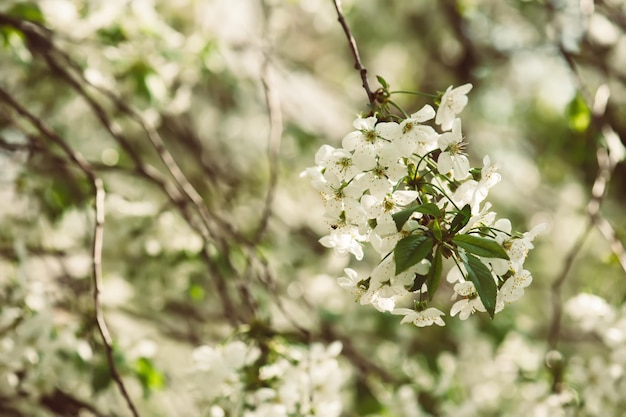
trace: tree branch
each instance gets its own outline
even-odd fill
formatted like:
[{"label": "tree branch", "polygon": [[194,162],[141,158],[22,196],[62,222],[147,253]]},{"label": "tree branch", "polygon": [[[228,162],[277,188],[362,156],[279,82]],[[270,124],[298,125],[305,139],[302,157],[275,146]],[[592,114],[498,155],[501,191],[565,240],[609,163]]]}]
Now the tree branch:
[{"label": "tree branch", "polygon": [[338,17],[338,20],[342,27],[347,37],[350,49],[355,61],[354,67],[359,71],[362,81],[362,85],[367,95],[371,109],[374,110],[376,98],[375,94],[372,92],[367,79],[367,70],[363,65],[359,53],[355,38],[353,36],[342,11],[341,4],[341,0],[333,0]]},{"label": "tree branch", "polygon": [[[572,268],[574,262],[580,251],[582,246],[594,227],[597,227],[610,244],[612,250],[620,261],[622,267],[626,272],[626,256],[623,245],[617,239],[609,222],[601,215],[600,210],[605,197],[607,188],[616,165],[619,161],[617,155],[612,155],[610,151],[611,145],[605,146],[598,144],[596,155],[598,166],[597,174],[591,189],[591,195],[586,207],[587,217],[587,226],[565,258],[562,271],[552,284],[551,295],[553,314],[548,335],[548,342],[550,349],[555,350],[559,342],[562,311],[561,289]],[[582,94],[588,107],[592,114],[591,122],[595,129],[600,132],[608,139],[607,135],[614,132],[608,121],[604,118],[609,96],[609,91],[606,85],[600,86],[594,95],[590,91],[577,67],[575,58],[561,43],[557,46],[561,56],[567,65],[572,75],[578,91]],[[548,2],[548,11],[554,14],[554,5]],[[555,371],[555,379],[553,387],[559,387],[556,378],[560,376]]]},{"label": "tree branch", "polygon": [[94,235],[92,245],[92,268],[93,296],[96,324],[104,345],[111,375],[134,417],[140,417],[116,367],[113,355],[113,343],[103,314],[99,296],[102,283],[102,251],[105,213],[104,208],[104,189],[102,180],[98,177],[89,163],[81,153],[73,150],[65,140],[49,128],[46,124],[15,100],[4,88],[0,87],[0,99],[24,118],[45,137],[49,139],[62,149],[67,156],[84,174],[91,182],[95,198],[94,207],[95,214],[94,229]]}]

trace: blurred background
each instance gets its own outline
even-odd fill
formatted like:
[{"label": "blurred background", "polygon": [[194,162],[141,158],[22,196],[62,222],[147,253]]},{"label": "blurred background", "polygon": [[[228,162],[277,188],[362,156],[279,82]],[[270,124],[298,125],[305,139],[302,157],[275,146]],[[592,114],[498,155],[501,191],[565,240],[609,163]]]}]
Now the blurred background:
[{"label": "blurred background", "polygon": [[[357,114],[368,111],[368,101],[332,0],[109,0],[0,1],[0,416],[95,416],[131,415],[112,377],[95,316],[93,261],[95,177],[102,180],[106,196],[101,211],[105,216],[99,301],[113,338],[113,359],[140,413],[151,416],[233,416],[208,394],[212,376],[198,376],[191,357],[196,347],[216,346],[233,337],[255,342],[267,350],[340,341],[342,416],[458,416],[542,415],[621,416],[626,405],[626,257],[622,244],[626,230],[626,167],[624,163],[626,136],[626,3],[621,0],[538,0],[342,1],[342,7],[374,89],[379,74],[395,89],[437,94],[451,85],[474,84],[461,118],[473,167],[487,154],[503,176],[488,198],[499,216],[508,217],[519,232],[545,222],[549,230],[537,239],[526,265],[535,279],[523,298],[492,319],[481,313],[464,322],[447,316],[446,327],[420,329],[399,323],[399,318],[361,306],[335,283],[348,265],[366,273],[378,260],[356,263],[321,246],[317,240],[328,232],[320,197],[299,173],[314,164],[314,154],[323,143],[339,147]],[[430,102],[420,96],[400,95],[396,98],[410,113]],[[448,313],[450,288],[443,288],[434,304]]]}]

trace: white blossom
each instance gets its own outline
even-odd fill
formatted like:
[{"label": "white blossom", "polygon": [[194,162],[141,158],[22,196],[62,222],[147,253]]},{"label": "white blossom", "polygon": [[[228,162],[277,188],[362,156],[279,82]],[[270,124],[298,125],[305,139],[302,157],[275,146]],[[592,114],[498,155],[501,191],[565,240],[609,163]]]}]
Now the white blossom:
[{"label": "white blossom", "polygon": [[402,315],[406,316],[402,319],[401,324],[407,323],[411,323],[418,327],[424,327],[436,324],[439,326],[443,326],[446,324],[440,316],[445,315],[443,312],[435,308],[431,307],[419,312],[408,308],[399,308],[395,309],[390,313],[397,315]]},{"label": "white blossom", "polygon": [[474,284],[470,281],[466,281],[455,284],[454,288],[455,294],[464,297],[464,298],[456,302],[451,308],[450,315],[454,317],[458,313],[461,320],[465,320],[476,311],[485,312],[486,310],[476,291]]},{"label": "white blossom", "polygon": [[464,145],[461,129],[461,119],[455,119],[452,128],[452,132],[447,132],[439,136],[438,141],[438,145],[441,151],[438,159],[437,166],[440,173],[445,174],[453,170],[454,178],[458,180],[462,180],[468,175],[470,167],[469,161],[467,157],[464,153]]},{"label": "white blossom", "polygon": [[450,85],[443,95],[436,115],[435,123],[441,126],[444,131],[450,130],[452,128],[455,117],[464,109],[468,102],[467,95],[472,88],[472,84],[468,83],[461,86],[454,88]]},{"label": "white blossom", "polygon": [[469,203],[472,209],[472,214],[477,214],[480,210],[480,203],[485,200],[488,195],[489,190],[501,180],[500,174],[497,173],[497,168],[491,165],[490,157],[486,155],[483,159],[483,167],[481,171],[481,179],[477,181],[470,179],[463,183],[455,192],[453,196],[453,199],[457,205],[462,206]]},{"label": "white blossom", "polygon": [[399,137],[400,132],[400,128],[397,123],[391,122],[377,123],[376,117],[369,117],[367,118],[358,118],[354,121],[353,125],[357,130],[350,133],[343,138],[342,143],[343,148],[349,151],[353,151],[353,160],[356,166],[361,170],[366,171],[376,167],[376,158],[380,150],[386,142],[391,141]]},{"label": "white blossom", "polygon": [[431,105],[426,105],[420,110],[401,122],[400,124],[401,136],[394,142],[403,155],[408,156],[414,154],[418,156],[422,156],[437,148],[437,141],[438,135],[436,131],[430,126],[421,123],[430,120],[434,117],[435,112]]},{"label": "white blossom", "polygon": [[361,260],[363,257],[363,248],[361,244],[366,238],[366,237],[360,234],[357,226],[343,225],[337,227],[331,231],[329,235],[325,236],[320,239],[320,243],[325,247],[334,249],[337,254],[341,255],[345,255],[349,253],[353,254],[357,260]]}]

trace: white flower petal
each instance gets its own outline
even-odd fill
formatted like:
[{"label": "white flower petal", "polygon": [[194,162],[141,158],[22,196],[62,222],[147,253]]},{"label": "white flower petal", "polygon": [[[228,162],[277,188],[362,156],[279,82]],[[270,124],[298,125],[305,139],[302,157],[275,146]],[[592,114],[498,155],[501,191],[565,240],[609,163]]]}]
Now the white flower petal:
[{"label": "white flower petal", "polygon": [[436,113],[434,109],[431,105],[425,105],[425,106],[421,108],[418,112],[413,113],[410,117],[410,118],[415,120],[418,122],[422,123],[422,122],[430,120],[434,118]]},{"label": "white flower petal", "polygon": [[439,156],[437,164],[437,168],[438,170],[441,174],[445,174],[449,172],[453,169],[454,165],[454,162],[452,156],[447,152],[442,152]]}]

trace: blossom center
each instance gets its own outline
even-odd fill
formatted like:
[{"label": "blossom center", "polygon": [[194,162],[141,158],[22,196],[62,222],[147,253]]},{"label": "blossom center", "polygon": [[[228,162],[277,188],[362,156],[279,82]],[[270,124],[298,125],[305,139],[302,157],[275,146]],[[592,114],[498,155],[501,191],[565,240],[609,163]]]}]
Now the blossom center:
[{"label": "blossom center", "polygon": [[370,143],[374,143],[375,142],[377,138],[377,134],[375,130],[367,130],[363,132],[366,141]]},{"label": "blossom center", "polygon": [[460,155],[465,153],[466,143],[462,141],[458,141],[460,142],[455,142],[450,144],[446,150],[448,152],[451,154],[456,155]]}]

